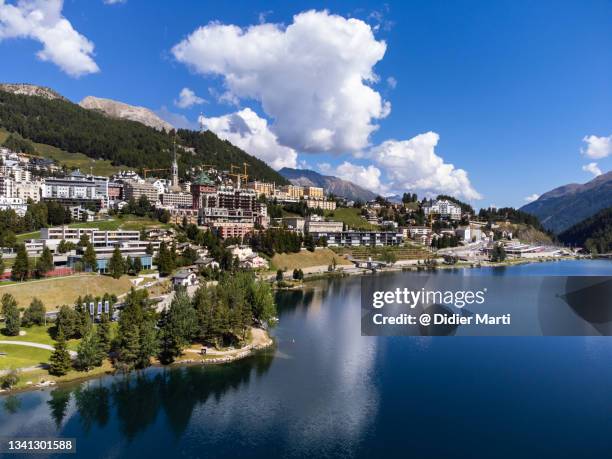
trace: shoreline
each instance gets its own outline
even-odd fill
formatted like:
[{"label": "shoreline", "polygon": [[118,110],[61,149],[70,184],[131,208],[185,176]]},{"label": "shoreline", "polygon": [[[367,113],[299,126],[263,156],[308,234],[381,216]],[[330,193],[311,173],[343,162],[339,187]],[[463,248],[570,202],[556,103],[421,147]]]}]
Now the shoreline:
[{"label": "shoreline", "polygon": [[[20,382],[15,387],[8,389],[0,389],[0,396],[8,396],[18,393],[49,388],[62,387],[108,376],[116,376],[118,373],[107,358],[102,365],[86,373],[73,370],[65,376],[56,377],[48,374],[47,370],[42,368],[20,373],[20,378],[24,379],[25,383]],[[217,357],[213,354],[209,354],[200,358],[181,358],[188,354],[190,348],[185,350],[180,358],[165,366],[156,360],[148,367],[173,367],[203,365],[217,365],[234,362],[249,357],[258,351],[274,346],[275,342],[266,329],[256,329],[261,331],[266,335],[261,342],[252,342],[241,348],[230,351],[225,351]],[[39,378],[38,384],[32,381]],[[27,375],[32,375],[29,379]]]},{"label": "shoreline", "polygon": [[[305,275],[302,282],[290,287],[275,287],[276,290],[290,290],[302,288],[305,283],[334,277],[343,278],[341,277],[356,276],[376,273],[399,272],[414,272],[459,269],[496,268],[517,266],[519,265],[552,262],[559,262],[573,260],[593,260],[593,257],[569,256],[563,257],[553,257],[531,258],[513,259],[495,263],[490,261],[476,262],[460,262],[456,264],[446,264],[442,262],[434,266],[426,266],[423,260],[399,260],[399,262],[404,261],[414,261],[414,263],[398,265],[383,267],[375,269],[361,268],[340,269],[331,272],[327,271],[322,271]],[[415,262],[423,262],[419,265]]]},{"label": "shoreline", "polygon": [[[381,268],[374,271],[366,268],[353,268],[349,270],[323,271],[306,275],[302,282],[286,287],[274,287],[275,291],[287,291],[307,288],[307,283],[332,278],[341,278],[352,276],[393,272],[406,272],[435,271],[439,269],[460,269],[510,267],[526,264],[552,262],[558,262],[583,259],[594,259],[589,257],[575,257],[558,257],[519,259],[515,259],[497,263],[485,262],[485,264],[467,263],[460,263],[453,265],[441,264],[431,267],[414,264]],[[253,327],[252,330],[260,330],[265,333],[265,337],[258,342],[252,342],[241,348],[223,351],[217,351],[201,356],[193,346],[184,351],[183,355],[169,365],[163,365],[156,361],[150,367],[172,367],[200,365],[219,365],[244,359],[261,350],[269,348],[275,345],[275,341],[266,330]],[[38,383],[28,381],[10,389],[0,389],[0,395],[10,395],[15,393],[80,383],[86,380],[116,375],[117,371],[112,366],[108,359],[103,365],[85,374],[75,371],[61,377],[55,377],[48,374],[46,370],[40,369],[21,373],[21,375],[31,375],[33,379],[40,378]],[[192,357],[188,355],[196,353],[197,357]]]}]

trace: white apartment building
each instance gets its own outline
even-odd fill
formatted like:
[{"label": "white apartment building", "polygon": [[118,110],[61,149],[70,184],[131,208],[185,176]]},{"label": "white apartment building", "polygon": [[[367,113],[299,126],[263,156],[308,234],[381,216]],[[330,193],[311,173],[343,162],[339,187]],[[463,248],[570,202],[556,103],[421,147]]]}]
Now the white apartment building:
[{"label": "white apartment building", "polygon": [[427,205],[423,206],[424,214],[427,218],[430,214],[437,215],[442,218],[447,218],[453,220],[457,220],[461,219],[462,212],[460,207],[454,203],[450,201],[446,200],[437,200]]},{"label": "white apartment building", "polygon": [[14,210],[18,215],[23,217],[26,213],[27,209],[27,206],[21,198],[12,197],[0,196],[0,210]]},{"label": "white apartment building", "polygon": [[0,175],[0,196],[5,197],[14,197],[14,187],[15,183],[13,179],[8,176],[4,175]]},{"label": "white apartment building", "polygon": [[104,206],[108,205],[108,177],[86,176],[77,170],[65,177],[50,177],[45,180],[42,194],[42,198],[62,200],[99,200],[103,202]]},{"label": "white apartment building", "polygon": [[335,233],[342,232],[343,228],[343,222],[333,221],[325,221],[321,218],[312,214],[305,222],[304,225],[304,231],[308,233]]},{"label": "white apartment building", "polygon": [[91,243],[95,246],[106,246],[118,244],[125,242],[140,240],[140,231],[134,231],[122,230],[108,231],[100,230],[97,228],[73,228],[66,226],[59,226],[61,227],[41,228],[41,239],[47,241],[52,240],[59,241],[63,239],[75,243],[79,241],[83,234],[87,234]]},{"label": "white apartment building", "polygon": [[20,198],[25,202],[28,202],[29,199],[36,203],[40,202],[42,194],[44,187],[44,180],[36,180],[34,181],[29,181],[19,182],[15,183],[14,190],[14,196]]}]

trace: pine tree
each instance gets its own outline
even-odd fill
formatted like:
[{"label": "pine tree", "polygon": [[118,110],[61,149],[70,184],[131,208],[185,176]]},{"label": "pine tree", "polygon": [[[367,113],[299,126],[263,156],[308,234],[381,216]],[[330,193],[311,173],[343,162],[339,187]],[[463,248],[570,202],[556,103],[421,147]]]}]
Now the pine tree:
[{"label": "pine tree", "polygon": [[37,298],[33,298],[29,306],[24,312],[22,320],[22,326],[43,325],[45,322],[45,308],[41,300]]},{"label": "pine tree", "polygon": [[121,338],[118,359],[121,364],[129,371],[135,367],[138,357],[140,348],[139,337],[139,331],[137,325],[132,325],[123,331]]},{"label": "pine tree", "polygon": [[163,349],[160,357],[169,362],[180,355],[185,348],[189,345],[197,333],[197,323],[196,312],[192,305],[185,289],[177,290],[168,312],[163,319],[160,325]]},{"label": "pine tree", "polygon": [[53,256],[49,248],[45,246],[41,255],[36,264],[36,272],[39,277],[43,276],[54,268]]},{"label": "pine tree", "polygon": [[210,341],[212,337],[211,329],[214,311],[213,300],[212,296],[213,288],[209,288],[203,285],[196,292],[193,298],[193,306],[196,311],[198,328],[199,330],[199,338],[205,341]]},{"label": "pine tree", "polygon": [[80,238],[79,242],[77,243],[78,247],[85,248],[90,244],[90,241],[88,236],[87,233],[83,233]]},{"label": "pine tree", "polygon": [[83,262],[88,269],[92,271],[97,271],[98,269],[96,253],[92,244],[88,243],[85,250],[83,257]]},{"label": "pine tree", "polygon": [[264,322],[270,322],[275,317],[277,313],[272,290],[269,284],[265,282],[258,281],[253,283],[250,288],[249,296],[249,300],[252,310],[252,315],[257,321]]},{"label": "pine tree", "polygon": [[98,339],[100,352],[105,358],[110,351],[111,345],[110,322],[106,314],[103,314],[101,318],[100,322],[97,328]]},{"label": "pine tree", "polygon": [[147,290],[136,290],[132,288],[125,300],[125,305],[119,318],[118,337],[118,356],[117,363],[126,369],[143,368],[150,365],[150,358],[158,354],[157,332],[155,327],[157,320],[155,311],[149,306]]},{"label": "pine tree", "polygon": [[115,247],[113,254],[108,264],[108,271],[114,279],[118,279],[125,273],[126,269],[126,264],[121,254],[119,247]]},{"label": "pine tree", "polygon": [[5,334],[9,336],[15,336],[19,335],[20,327],[21,326],[20,313],[15,298],[11,294],[5,293],[2,297],[2,313],[4,317],[5,321]]},{"label": "pine tree", "polygon": [[125,269],[127,274],[135,274],[134,271],[134,260],[132,257],[128,256],[125,260]]},{"label": "pine tree", "polygon": [[71,367],[71,359],[68,351],[64,334],[60,327],[57,337],[54,350],[50,357],[49,364],[49,373],[56,376],[61,376],[67,374]]},{"label": "pine tree", "polygon": [[75,337],[79,336],[80,328],[80,316],[75,309],[66,305],[62,305],[59,310],[56,321],[56,328],[58,331],[61,329],[67,339],[75,338]]},{"label": "pine tree", "polygon": [[165,276],[171,274],[174,268],[174,262],[173,257],[165,242],[161,242],[156,262],[160,275]]},{"label": "pine tree", "polygon": [[77,352],[77,357],[75,363],[77,368],[84,371],[88,371],[93,368],[101,365],[103,356],[100,351],[100,345],[97,334],[92,328],[83,338],[79,344]]},{"label": "pine tree", "polygon": [[2,256],[2,254],[0,251],[0,277],[3,273],[4,275],[5,268],[5,264],[4,260]]},{"label": "pine tree", "polygon": [[154,321],[150,320],[146,320],[140,327],[139,336],[139,350],[136,365],[139,369],[148,367],[151,363],[151,358],[159,353],[159,345],[158,336]]},{"label": "pine tree", "polygon": [[28,257],[25,245],[20,244],[17,249],[17,254],[12,269],[12,279],[18,281],[23,281],[27,279],[29,275],[30,266]]},{"label": "pine tree", "polygon": [[173,339],[169,324],[168,316],[168,312],[165,308],[161,314],[158,325],[159,329],[159,351],[158,358],[162,364],[168,364],[173,362],[175,358],[175,343]]},{"label": "pine tree", "polygon": [[140,257],[136,257],[134,261],[133,268],[134,274],[137,275],[141,272],[143,268],[141,259]]}]

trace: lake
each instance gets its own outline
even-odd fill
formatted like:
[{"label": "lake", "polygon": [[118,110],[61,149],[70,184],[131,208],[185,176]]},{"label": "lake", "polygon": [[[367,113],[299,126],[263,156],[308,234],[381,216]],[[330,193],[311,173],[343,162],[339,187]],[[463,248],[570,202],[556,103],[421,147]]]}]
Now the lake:
[{"label": "lake", "polygon": [[[76,438],[78,457],[98,458],[141,457],[374,457],[568,457],[610,457],[612,453],[612,339],[599,337],[362,337],[360,330],[360,277],[313,282],[307,290],[278,293],[280,323],[273,332],[277,346],[238,362],[221,366],[156,368],[127,376],[107,377],[69,386],[22,393],[1,399],[0,437],[27,436]],[[612,275],[612,261],[577,260],[496,268],[456,270],[449,275]],[[396,273],[392,276],[410,276],[410,273]]]}]

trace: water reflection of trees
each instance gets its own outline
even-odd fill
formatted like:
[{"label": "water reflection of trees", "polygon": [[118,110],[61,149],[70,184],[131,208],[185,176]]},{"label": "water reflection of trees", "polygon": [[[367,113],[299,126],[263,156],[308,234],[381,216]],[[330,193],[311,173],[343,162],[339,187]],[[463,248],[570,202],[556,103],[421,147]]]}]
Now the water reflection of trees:
[{"label": "water reflection of trees", "polygon": [[279,318],[283,318],[283,315],[300,311],[306,312],[307,310],[315,305],[324,303],[328,297],[334,298],[341,297],[354,289],[353,282],[360,282],[359,278],[330,278],[306,284],[305,289],[287,290],[277,291],[275,297]]},{"label": "water reflection of trees", "polygon": [[262,351],[251,358],[221,366],[193,366],[172,368],[154,369],[125,376],[109,385],[105,385],[94,383],[71,390],[59,388],[52,391],[47,402],[52,417],[59,429],[66,414],[71,397],[73,396],[83,430],[86,434],[95,426],[102,428],[108,424],[111,414],[111,409],[114,408],[120,431],[125,438],[130,440],[153,424],[160,413],[164,414],[172,432],[178,437],[184,432],[197,405],[206,403],[209,399],[220,400],[227,391],[248,384],[252,377],[259,377],[268,371],[273,359],[274,351]]}]

